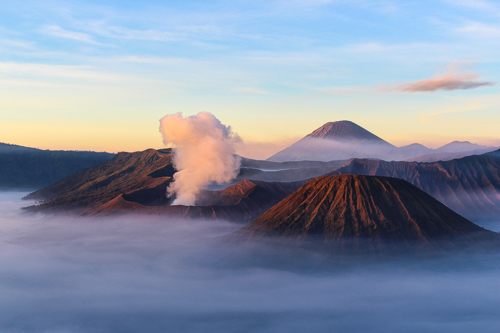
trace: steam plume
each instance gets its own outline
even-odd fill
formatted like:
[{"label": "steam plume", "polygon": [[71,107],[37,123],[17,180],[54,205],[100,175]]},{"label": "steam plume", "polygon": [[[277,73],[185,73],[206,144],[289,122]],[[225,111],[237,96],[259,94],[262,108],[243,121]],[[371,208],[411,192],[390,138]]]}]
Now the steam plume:
[{"label": "steam plume", "polygon": [[184,205],[194,205],[198,193],[212,182],[221,183],[229,182],[237,176],[239,170],[241,159],[235,155],[235,143],[240,140],[237,134],[233,133],[230,126],[223,125],[213,114],[201,112],[196,115],[184,118],[181,113],[165,116],[160,121],[160,130],[165,145],[171,143],[174,147],[174,156],[173,163],[178,172],[174,174],[174,180],[167,189],[168,196],[177,196],[173,204]]}]

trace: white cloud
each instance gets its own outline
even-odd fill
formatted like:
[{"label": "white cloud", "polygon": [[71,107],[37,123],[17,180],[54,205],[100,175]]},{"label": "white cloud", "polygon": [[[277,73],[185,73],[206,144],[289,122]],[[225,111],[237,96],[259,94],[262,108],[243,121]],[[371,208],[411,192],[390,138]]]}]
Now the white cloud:
[{"label": "white cloud", "polygon": [[58,65],[54,65],[31,63],[0,62],[0,73],[28,76],[36,76],[60,78],[85,79],[86,80],[108,81],[119,82],[125,79],[131,80],[131,78],[122,75],[96,71],[91,69],[90,67],[82,66]]},{"label": "white cloud", "polygon": [[446,2],[456,6],[459,6],[473,9],[487,11],[490,13],[496,14],[500,14],[500,8],[498,5],[488,1],[480,0],[446,0]]},{"label": "white cloud", "polygon": [[64,38],[78,41],[91,44],[98,45],[103,45],[95,41],[88,34],[79,32],[71,31],[66,30],[56,25],[46,25],[41,28],[39,32],[56,37]]},{"label": "white cloud", "polygon": [[235,92],[249,93],[252,94],[271,95],[271,93],[264,90],[259,89],[254,87],[243,87],[245,88],[234,89]]},{"label": "white cloud", "polygon": [[478,22],[471,22],[461,27],[456,29],[459,32],[467,33],[474,37],[492,38],[496,38],[500,37],[500,25],[491,25]]}]

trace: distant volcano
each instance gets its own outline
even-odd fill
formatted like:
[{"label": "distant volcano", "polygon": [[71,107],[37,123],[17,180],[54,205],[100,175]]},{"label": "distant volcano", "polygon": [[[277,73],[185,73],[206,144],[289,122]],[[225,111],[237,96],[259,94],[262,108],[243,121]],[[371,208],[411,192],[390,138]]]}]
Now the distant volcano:
[{"label": "distant volcano", "polygon": [[381,158],[389,155],[398,149],[389,143],[354,123],[350,121],[338,121],[327,123],[292,145],[272,156],[267,160],[278,162],[308,160],[325,161],[340,160],[358,157]]},{"label": "distant volcano", "polygon": [[349,175],[319,177],[307,183],[294,193],[270,209],[249,225],[238,232],[239,237],[246,239],[256,239],[266,236],[288,237],[294,239],[305,239],[309,236],[320,238],[325,245],[343,248],[347,243],[358,244],[365,241],[370,244],[372,250],[386,244],[397,243],[399,249],[411,248],[428,249],[474,247],[482,245],[485,240],[500,243],[500,236],[474,224],[445,206],[429,195],[404,180],[393,178]]},{"label": "distant volcano", "polygon": [[417,143],[398,148],[356,124],[350,121],[328,122],[292,145],[270,157],[268,161],[278,162],[295,161],[325,161],[344,160],[354,158],[365,158],[380,159],[390,161],[402,161],[406,160],[430,162],[440,160],[447,160],[486,153],[497,149],[493,147],[482,146],[468,142],[461,142],[455,141],[437,149],[431,149]]},{"label": "distant volcano", "polygon": [[356,143],[365,142],[383,144],[394,147],[389,143],[358,125],[350,121],[343,120],[345,121],[328,122],[305,137],[309,138],[318,138],[332,140],[349,143],[356,142]]}]

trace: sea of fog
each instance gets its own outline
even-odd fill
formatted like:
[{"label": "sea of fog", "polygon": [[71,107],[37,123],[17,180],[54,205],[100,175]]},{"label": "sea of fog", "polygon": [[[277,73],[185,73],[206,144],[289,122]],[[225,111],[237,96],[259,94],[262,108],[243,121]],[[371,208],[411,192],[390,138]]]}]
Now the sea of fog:
[{"label": "sea of fog", "polygon": [[363,260],[357,261],[326,259],[319,253],[306,253],[299,255],[271,242],[252,248],[229,243],[227,235],[242,227],[228,222],[168,220],[159,218],[133,217],[97,220],[25,214],[20,208],[30,203],[20,200],[26,193],[0,191],[0,332],[48,332],[52,333],[95,332],[390,332],[498,332],[500,325],[500,256],[490,254],[460,255],[425,259]]}]

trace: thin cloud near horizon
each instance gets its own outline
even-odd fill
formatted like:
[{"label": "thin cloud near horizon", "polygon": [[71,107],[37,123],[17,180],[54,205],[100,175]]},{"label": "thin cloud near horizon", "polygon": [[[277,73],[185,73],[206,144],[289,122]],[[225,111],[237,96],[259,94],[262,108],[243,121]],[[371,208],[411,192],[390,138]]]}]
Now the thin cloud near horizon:
[{"label": "thin cloud near horizon", "polygon": [[461,62],[457,62],[449,65],[447,71],[442,74],[436,74],[430,78],[413,82],[402,84],[397,87],[397,90],[404,92],[433,92],[439,90],[445,90],[449,91],[454,90],[463,90],[479,88],[479,87],[492,86],[497,82],[480,80],[480,75],[476,73],[468,71],[465,69],[471,65],[469,64]]}]

